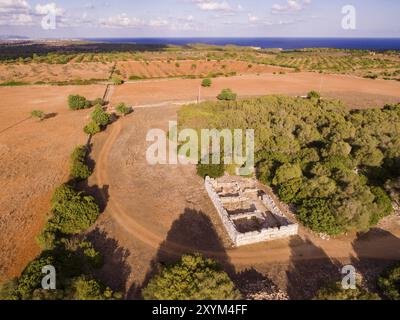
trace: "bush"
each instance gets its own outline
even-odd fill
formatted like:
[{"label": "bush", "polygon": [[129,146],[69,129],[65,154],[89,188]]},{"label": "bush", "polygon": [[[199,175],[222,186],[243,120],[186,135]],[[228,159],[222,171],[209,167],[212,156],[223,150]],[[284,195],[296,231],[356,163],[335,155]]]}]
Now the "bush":
[{"label": "bush", "polygon": [[236,100],[237,96],[237,94],[233,93],[234,92],[230,89],[223,89],[219,95],[217,97],[218,100],[232,101]]},{"label": "bush", "polygon": [[200,177],[205,178],[207,175],[211,178],[216,178],[221,177],[224,175],[225,171],[225,166],[223,162],[222,155],[221,158],[220,164],[212,164],[212,154],[210,154],[209,157],[209,164],[204,164],[205,161],[200,161],[197,165],[197,173]]},{"label": "bush", "polygon": [[118,77],[114,77],[112,80],[112,81],[114,85],[121,85],[125,82],[120,78]]},{"label": "bush", "polygon": [[91,115],[92,120],[101,126],[105,126],[109,124],[111,120],[110,115],[105,112],[102,107],[98,105],[95,108]]},{"label": "bush", "polygon": [[78,95],[70,95],[68,98],[68,104],[70,109],[73,110],[77,110],[90,108],[92,106],[91,102],[86,99],[85,97]]},{"label": "bush", "polygon": [[138,80],[142,80],[143,78],[143,77],[136,75],[131,75],[129,78],[129,80],[134,81]]},{"label": "bush", "polygon": [[320,289],[317,294],[314,300],[341,300],[339,301],[348,300],[380,300],[380,297],[376,294],[368,292],[367,290],[358,285],[356,289],[350,289],[344,290],[340,282],[338,282]]},{"label": "bush", "polygon": [[400,264],[398,264],[393,267],[386,270],[383,275],[379,277],[378,281],[378,285],[386,297],[391,300],[400,300]]},{"label": "bush", "polygon": [[312,198],[304,201],[298,211],[298,217],[301,222],[306,226],[317,232],[326,233],[330,235],[334,235],[340,233],[342,230],[337,226],[336,219],[331,210],[327,202],[323,199]]},{"label": "bush", "polygon": [[307,94],[307,98],[311,100],[311,99],[318,100],[321,98],[320,92],[319,94],[317,91],[311,91]]},{"label": "bush", "polygon": [[226,273],[222,271],[218,264],[210,259],[206,259],[198,255],[184,255],[178,263],[163,269],[160,274],[151,279],[147,287],[142,290],[143,297],[147,300],[237,300],[241,298],[240,293],[236,290],[234,285]]},{"label": "bush", "polygon": [[96,98],[98,99],[93,100],[91,104],[94,105],[98,105],[103,106],[107,105],[107,101],[105,101],[105,100],[101,98]]},{"label": "bush", "polygon": [[84,180],[91,176],[92,172],[88,166],[83,162],[85,162],[86,154],[87,151],[85,146],[79,146],[77,147],[76,147],[71,156],[71,164],[70,173],[71,177],[76,178],[74,179]]},{"label": "bush", "polygon": [[91,121],[89,124],[84,127],[84,132],[89,135],[94,135],[100,132],[101,130],[99,124],[94,121]]},{"label": "bush", "polygon": [[110,288],[106,287],[95,279],[91,279],[85,276],[81,276],[73,280],[71,285],[71,289],[72,293],[69,299],[76,300],[117,300],[122,298],[122,294],[113,292]]},{"label": "bush", "polygon": [[53,217],[50,219],[49,224],[52,228],[66,234],[76,234],[86,230],[97,220],[99,213],[99,208],[92,196],[86,196],[81,192],[77,192],[71,187],[63,184],[61,187],[57,188],[52,197],[52,207]]},{"label": "bush", "polygon": [[211,87],[212,83],[212,80],[209,78],[205,78],[207,79],[203,79],[202,84],[201,82],[202,87]]},{"label": "bush", "polygon": [[132,108],[125,105],[127,104],[124,103],[119,103],[115,108],[115,109],[117,112],[119,114],[124,116],[132,112]]},{"label": "bush", "polygon": [[45,119],[46,118],[46,114],[43,111],[39,110],[33,110],[30,114],[32,118],[37,118],[41,121]]}]

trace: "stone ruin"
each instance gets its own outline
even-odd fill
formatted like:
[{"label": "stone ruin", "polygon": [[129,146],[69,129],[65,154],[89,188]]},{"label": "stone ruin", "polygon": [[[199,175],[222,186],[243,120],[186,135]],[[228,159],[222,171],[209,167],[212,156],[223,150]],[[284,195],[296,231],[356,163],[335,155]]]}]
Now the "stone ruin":
[{"label": "stone ruin", "polygon": [[257,181],[254,179],[248,179],[241,177],[236,177],[227,176],[217,179],[205,178],[205,187],[215,207],[234,246],[239,246],[278,239],[286,238],[298,234],[298,225],[291,222],[283,213],[269,195],[257,188]]}]

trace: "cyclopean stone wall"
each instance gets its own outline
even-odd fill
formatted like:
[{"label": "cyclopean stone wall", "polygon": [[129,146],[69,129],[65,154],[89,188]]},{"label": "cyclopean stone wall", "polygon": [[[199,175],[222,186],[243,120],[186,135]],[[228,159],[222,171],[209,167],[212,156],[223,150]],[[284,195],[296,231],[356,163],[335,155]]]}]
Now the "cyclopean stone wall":
[{"label": "cyclopean stone wall", "polygon": [[270,211],[279,222],[280,226],[276,227],[263,228],[263,229],[250,232],[242,233],[238,231],[234,222],[235,218],[228,213],[223,204],[219,195],[216,191],[214,187],[216,180],[206,177],[205,182],[205,188],[217,211],[232,242],[234,246],[239,246],[278,239],[286,238],[298,234],[298,224],[291,223],[276,205],[272,198],[267,195],[263,195],[261,199],[266,208]]}]

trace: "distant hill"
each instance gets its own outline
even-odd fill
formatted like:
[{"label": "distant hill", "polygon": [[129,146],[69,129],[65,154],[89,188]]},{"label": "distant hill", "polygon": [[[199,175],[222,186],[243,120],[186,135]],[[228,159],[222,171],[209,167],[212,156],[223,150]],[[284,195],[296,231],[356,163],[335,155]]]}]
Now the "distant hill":
[{"label": "distant hill", "polygon": [[24,36],[7,35],[0,35],[0,40],[28,40],[31,38]]}]

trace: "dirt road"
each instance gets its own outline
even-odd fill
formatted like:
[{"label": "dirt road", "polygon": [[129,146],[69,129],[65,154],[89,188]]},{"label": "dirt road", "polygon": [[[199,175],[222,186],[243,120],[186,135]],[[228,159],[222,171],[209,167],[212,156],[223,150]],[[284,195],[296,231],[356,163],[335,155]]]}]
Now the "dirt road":
[{"label": "dirt road", "polygon": [[397,219],[388,231],[377,232],[372,236],[360,239],[355,234],[328,241],[323,240],[302,229],[299,238],[294,238],[232,249],[215,210],[204,189],[203,182],[196,174],[194,166],[174,165],[149,165],[145,158],[145,152],[150,143],[146,143],[146,133],[153,128],[167,129],[169,121],[176,120],[176,112],[180,106],[171,105],[159,107],[143,108],[135,110],[134,114],[113,124],[108,131],[96,140],[93,156],[96,161],[96,171],[91,183],[108,192],[103,193],[103,200],[107,202],[107,209],[97,226],[111,238],[116,239],[119,245],[131,253],[126,262],[131,268],[129,282],[140,285],[152,269],[152,261],[171,262],[184,253],[197,252],[214,258],[236,270],[241,270],[255,267],[261,270],[270,265],[288,264],[293,261],[310,261],[329,258],[340,261],[349,261],[352,257],[391,260],[400,259],[400,225]]}]

